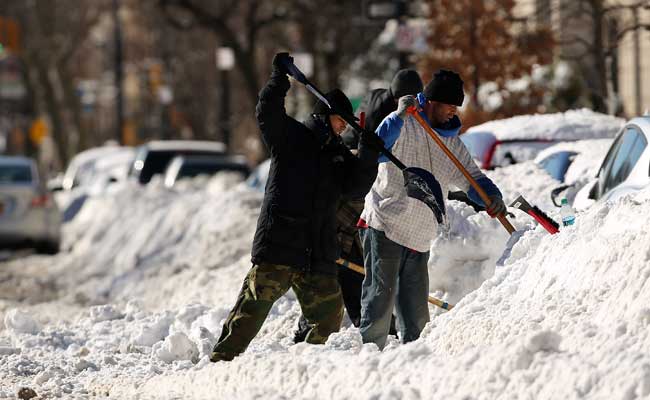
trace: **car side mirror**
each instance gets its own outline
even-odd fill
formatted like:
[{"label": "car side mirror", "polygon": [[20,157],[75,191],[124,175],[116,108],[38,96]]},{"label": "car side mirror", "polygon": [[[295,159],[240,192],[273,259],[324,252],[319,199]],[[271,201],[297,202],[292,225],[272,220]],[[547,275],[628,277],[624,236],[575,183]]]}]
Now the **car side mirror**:
[{"label": "car side mirror", "polygon": [[553,203],[556,207],[561,207],[561,205],[557,200],[557,198],[560,194],[573,185],[562,185],[558,187],[557,187],[551,191],[551,199]]}]

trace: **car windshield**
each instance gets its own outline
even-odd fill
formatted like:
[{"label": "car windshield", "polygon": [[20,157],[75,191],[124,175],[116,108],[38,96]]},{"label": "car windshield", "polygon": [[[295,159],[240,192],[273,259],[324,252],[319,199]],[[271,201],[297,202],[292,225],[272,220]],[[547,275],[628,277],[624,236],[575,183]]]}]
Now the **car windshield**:
[{"label": "car windshield", "polygon": [[32,175],[30,167],[26,165],[0,165],[0,183],[30,183],[32,180]]},{"label": "car windshield", "polygon": [[611,163],[604,180],[603,193],[615,187],[626,179],[630,173],[646,147],[647,143],[642,133],[635,127],[628,127],[623,135],[622,140],[618,146],[616,154]]},{"label": "car windshield", "polygon": [[540,167],[546,171],[552,177],[560,182],[564,182],[565,175],[569,167],[575,158],[577,152],[567,151],[561,151],[550,155],[539,162]]}]

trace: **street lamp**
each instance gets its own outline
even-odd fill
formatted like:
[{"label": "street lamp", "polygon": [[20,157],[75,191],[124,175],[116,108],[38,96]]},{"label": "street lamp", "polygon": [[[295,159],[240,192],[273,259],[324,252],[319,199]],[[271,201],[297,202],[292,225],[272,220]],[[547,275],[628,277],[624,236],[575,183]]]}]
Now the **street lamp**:
[{"label": "street lamp", "polygon": [[217,68],[220,72],[221,90],[221,104],[219,116],[220,116],[222,139],[226,147],[227,151],[230,151],[230,139],[231,135],[230,116],[230,84],[229,71],[235,66],[235,58],[233,50],[229,47],[218,47],[216,51],[216,64]]}]

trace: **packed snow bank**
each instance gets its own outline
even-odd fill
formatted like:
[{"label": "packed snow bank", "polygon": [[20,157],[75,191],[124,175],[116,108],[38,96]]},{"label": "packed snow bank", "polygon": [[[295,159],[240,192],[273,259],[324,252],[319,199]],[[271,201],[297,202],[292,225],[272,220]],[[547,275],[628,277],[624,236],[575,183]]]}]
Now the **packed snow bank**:
[{"label": "packed snow bank", "polygon": [[[291,338],[300,310],[292,292],[275,303],[260,333],[245,353],[230,363],[211,364],[206,360],[250,265],[250,246],[262,195],[220,175],[211,181],[198,180],[174,192],[154,183],[146,187],[132,187],[103,198],[93,198],[66,229],[69,252],[60,254],[49,271],[67,296],[46,306],[6,312],[6,329],[0,331],[0,398],[14,397],[19,387],[28,386],[44,397],[179,398],[438,398],[631,398],[650,395],[650,361],[648,356],[650,313],[650,253],[646,248],[650,238],[645,229],[650,213],[650,189],[615,204],[605,204],[578,215],[577,224],[552,237],[523,214],[515,211],[514,226],[527,230],[502,267],[494,266],[508,236],[498,222],[455,201],[448,207],[450,227],[433,242],[430,263],[431,290],[458,306],[448,314],[432,307],[432,320],[419,341],[403,346],[393,339],[382,353],[373,345],[362,345],[359,332],[348,323],[323,346],[293,345]],[[511,201],[520,191],[529,201],[551,212],[547,191],[554,181],[530,161],[488,173]],[[82,308],[73,318],[57,321],[72,306]],[[39,324],[42,310],[53,311],[48,323]]]},{"label": "packed snow bank", "polygon": [[332,336],[325,346],[288,345],[277,337],[278,331],[266,331],[247,352],[230,363],[206,364],[178,373],[163,374],[148,381],[138,392],[156,398],[190,397],[255,398],[264,395],[270,398],[526,398],[636,398],[650,395],[650,356],[646,353],[650,342],[650,253],[644,244],[650,243],[650,232],[645,228],[650,214],[650,190],[615,204],[603,204],[579,215],[577,224],[553,236],[539,230],[529,231],[515,247],[508,262],[477,290],[464,298],[453,311],[436,317],[425,330],[421,339],[408,345],[391,344],[385,352],[378,352],[374,345],[360,345],[358,330],[351,328]]},{"label": "packed snow bank", "polygon": [[[76,218],[65,227],[65,245],[71,252],[56,266],[57,285],[68,289],[68,301],[84,304],[98,304],[140,298],[146,306],[163,307],[195,301],[212,302],[209,285],[223,275],[221,268],[243,268],[250,264],[250,246],[263,194],[249,190],[240,183],[242,179],[232,174],[221,174],[211,180],[199,178],[174,190],[165,189],[158,180],[145,187],[133,184],[114,194],[90,199]],[[235,291],[238,283],[231,290]]]},{"label": "packed snow bank", "polygon": [[581,109],[577,110],[571,110],[561,113],[527,115],[517,116],[505,119],[491,121],[469,128],[467,132],[492,132],[498,140],[525,139],[570,140],[613,138],[623,125],[626,120],[609,115],[598,113],[588,109]]}]

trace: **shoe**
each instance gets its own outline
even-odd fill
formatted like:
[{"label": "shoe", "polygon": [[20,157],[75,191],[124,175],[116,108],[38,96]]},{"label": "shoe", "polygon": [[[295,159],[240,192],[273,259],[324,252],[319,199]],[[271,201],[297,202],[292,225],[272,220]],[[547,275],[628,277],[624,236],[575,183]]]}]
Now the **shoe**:
[{"label": "shoe", "polygon": [[227,361],[231,361],[233,360],[235,356],[233,355],[229,355],[224,353],[218,352],[212,352],[210,357],[210,361],[213,362]]}]

